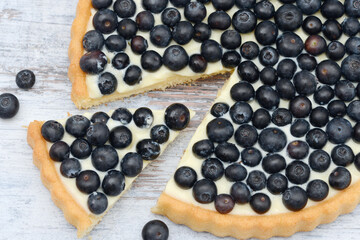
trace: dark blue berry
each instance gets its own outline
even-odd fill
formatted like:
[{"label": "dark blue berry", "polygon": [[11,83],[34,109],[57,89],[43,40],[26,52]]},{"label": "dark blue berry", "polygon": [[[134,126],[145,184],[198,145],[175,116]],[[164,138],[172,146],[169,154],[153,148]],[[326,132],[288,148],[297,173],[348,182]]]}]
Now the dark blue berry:
[{"label": "dark blue berry", "polygon": [[327,107],[329,112],[330,116],[335,117],[342,117],[346,115],[347,109],[346,105],[343,101],[339,100],[334,100],[329,103]]},{"label": "dark blue berry", "polygon": [[112,74],[108,72],[105,72],[100,75],[98,79],[98,86],[101,93],[101,94],[106,95],[108,95],[113,93],[116,91],[118,84],[118,82],[115,76]]},{"label": "dark blue berry", "polygon": [[297,58],[297,62],[299,66],[302,70],[312,71],[316,68],[317,64],[316,58],[308,54],[304,53],[305,54],[300,54]]},{"label": "dark blue berry", "polygon": [[112,115],[111,118],[116,121],[120,121],[123,125],[129,124],[132,120],[132,115],[130,111],[128,109],[124,108],[119,108],[115,110]]},{"label": "dark blue berry", "polygon": [[255,92],[253,87],[250,83],[243,81],[241,81],[233,85],[230,91],[231,98],[235,101],[241,101],[246,102],[250,100],[255,97]]},{"label": "dark blue berry", "polygon": [[73,158],[67,158],[63,160],[60,166],[60,171],[62,175],[63,176],[67,178],[75,178],[80,174],[81,170],[81,165],[79,161],[77,159]]},{"label": "dark blue berry", "polygon": [[341,66],[341,72],[345,78],[347,80],[355,82],[358,82],[360,78],[360,55],[359,55],[354,54],[347,57],[342,61]]},{"label": "dark blue berry", "polygon": [[306,183],[309,179],[310,175],[310,170],[309,166],[305,163],[301,161],[300,161],[297,160],[293,161],[287,166],[286,171],[286,176],[289,180],[291,182],[295,184],[302,184]]},{"label": "dark blue berry", "polygon": [[328,136],[326,132],[319,128],[313,128],[307,133],[306,137],[306,141],[309,145],[311,148],[318,149],[322,149],[326,144],[328,140]]},{"label": "dark blue berry", "polygon": [[252,125],[258,129],[263,129],[269,125],[271,121],[271,117],[268,111],[262,108],[261,108],[257,110],[253,113],[252,121]]},{"label": "dark blue berry", "polygon": [[177,103],[170,105],[165,111],[165,122],[167,126],[168,127],[172,130],[176,131],[185,129],[188,125],[190,121],[190,113],[188,108],[184,105],[179,103]]},{"label": "dark blue berry", "polygon": [[90,125],[91,124],[89,120],[85,117],[81,115],[74,115],[67,119],[65,126],[66,131],[73,136],[77,138],[85,136],[86,132]]},{"label": "dark blue berry", "polygon": [[309,153],[309,146],[306,142],[298,140],[297,140],[288,144],[287,151],[288,154],[291,158],[296,159],[304,159]]},{"label": "dark blue berry", "polygon": [[141,65],[143,69],[148,71],[153,72],[159,69],[162,65],[162,57],[156,52],[152,50],[151,50],[143,53],[141,57]]},{"label": "dark blue berry", "polygon": [[355,54],[359,55],[360,53],[360,37],[354,37],[356,36],[348,38],[348,39],[345,44],[345,48],[346,52],[348,55]]},{"label": "dark blue berry", "polygon": [[277,10],[275,14],[275,22],[281,31],[293,31],[297,29],[302,25],[303,21],[303,15],[300,9],[294,5],[290,4],[284,4],[278,9]]},{"label": "dark blue berry", "polygon": [[[185,5],[191,1],[189,0],[170,0],[171,3],[176,7],[181,8],[187,6]],[[199,2],[205,3],[207,3],[203,0]]]},{"label": "dark blue berry", "polygon": [[174,179],[176,183],[180,188],[185,189],[190,189],[193,187],[197,180],[197,174],[195,170],[190,167],[189,167],[184,166],[177,169],[174,175]]},{"label": "dark blue berry", "polygon": [[215,41],[213,40],[205,40],[201,45],[201,54],[205,59],[208,62],[216,62],[220,60],[221,60],[223,51],[221,45]]},{"label": "dark blue berry", "polygon": [[273,153],[275,152],[279,152],[283,149],[284,149],[287,143],[287,138],[285,133],[281,130],[277,128],[266,128],[260,133],[259,138],[259,144],[262,149],[267,152]]},{"label": "dark blue berry", "polygon": [[250,205],[253,210],[257,213],[259,214],[263,214],[267,212],[270,209],[271,205],[271,201],[269,197],[266,194],[262,193],[257,193],[253,195],[250,200]]},{"label": "dark blue berry", "polygon": [[303,22],[302,27],[304,31],[310,35],[312,35],[320,33],[322,28],[322,23],[320,19],[318,17],[314,16],[307,16]]},{"label": "dark blue berry", "polygon": [[30,70],[23,70],[18,73],[17,72],[16,79],[16,83],[18,87],[24,89],[28,89],[32,88],[35,83],[36,78],[34,73]]},{"label": "dark blue berry", "polygon": [[236,203],[243,204],[247,203],[250,201],[251,195],[250,191],[247,186],[247,185],[241,182],[237,182],[233,184],[230,190],[230,193]]},{"label": "dark blue berry", "polygon": [[234,163],[230,165],[225,169],[225,176],[228,181],[235,182],[243,181],[246,177],[247,175],[247,171],[245,167],[238,163]]},{"label": "dark blue berry", "polygon": [[256,128],[248,124],[243,124],[237,129],[234,135],[235,140],[238,145],[244,148],[251,147],[256,143],[258,138],[258,134]]},{"label": "dark blue berry", "polygon": [[333,42],[329,43],[326,52],[326,54],[328,58],[334,61],[336,61],[340,60],[344,57],[345,53],[345,46],[341,43],[338,41],[331,41]]},{"label": "dark blue berry", "polygon": [[145,225],[142,230],[142,239],[145,240],[167,240],[169,236],[169,230],[166,224],[163,222],[159,220],[152,220]]},{"label": "dark blue berry", "polygon": [[278,76],[277,72],[273,67],[269,66],[264,68],[263,68],[260,73],[260,79],[265,85],[269,85],[272,86],[276,84],[278,80]]},{"label": "dark blue berry", "polygon": [[131,143],[133,138],[132,139],[132,134],[130,130],[125,126],[118,126],[114,128],[113,128],[110,133],[109,140],[110,143],[114,148],[121,149],[128,147]]},{"label": "dark blue berry", "polygon": [[241,37],[239,33],[237,31],[233,30],[227,30],[222,33],[220,41],[222,46],[227,49],[235,49],[241,46]]},{"label": "dark blue berry", "polygon": [[266,172],[270,174],[277,173],[285,169],[286,167],[286,162],[284,157],[278,154],[269,154],[265,156],[262,161],[262,167],[264,170]]},{"label": "dark blue berry", "polygon": [[215,118],[207,124],[207,126],[206,130],[208,138],[213,142],[215,142],[219,143],[224,142],[228,140],[233,136],[234,132],[234,128],[231,122],[223,118]]},{"label": "dark blue berry", "polygon": [[190,57],[189,62],[189,66],[193,72],[198,73],[206,72],[205,71],[206,69],[208,64],[204,57],[200,54],[194,54]]},{"label": "dark blue berry", "polygon": [[291,134],[295,137],[303,137],[310,129],[310,124],[304,119],[296,119],[292,124],[290,130]]},{"label": "dark blue berry", "polygon": [[267,189],[273,194],[280,194],[284,192],[288,187],[288,183],[287,178],[283,175],[279,173],[275,173],[275,174],[270,175],[267,181]]},{"label": "dark blue berry", "polygon": [[51,147],[49,151],[50,158],[55,161],[60,162],[64,161],[63,160],[68,158],[70,153],[70,148],[68,144],[66,142],[62,141],[56,141]]},{"label": "dark blue berry", "polygon": [[103,213],[107,209],[108,203],[107,197],[103,193],[99,192],[94,192],[89,195],[87,203],[90,211],[95,214],[99,214]]},{"label": "dark blue berry", "polygon": [[154,15],[149,11],[140,11],[136,16],[135,21],[137,25],[139,30],[144,31],[150,31],[154,26],[155,22]]},{"label": "dark blue berry", "polygon": [[214,144],[209,140],[200,140],[193,145],[192,150],[195,155],[201,158],[206,158],[211,156],[214,151]]},{"label": "dark blue berry", "polygon": [[123,79],[125,83],[131,86],[132,86],[139,83],[142,79],[142,72],[141,68],[135,65],[132,65],[127,68]]},{"label": "dark blue berry", "polygon": [[262,158],[262,154],[261,153],[258,149],[251,147],[247,148],[245,148],[241,153],[241,159],[243,164],[247,166],[253,167],[258,165],[261,162]]},{"label": "dark blue berry", "polygon": [[136,148],[137,153],[139,153],[144,160],[153,160],[157,158],[160,154],[160,149],[161,151],[160,145],[156,142],[150,139],[144,139],[137,143]]},{"label": "dark blue berry", "polygon": [[289,188],[283,193],[282,197],[282,201],[286,208],[287,208],[292,211],[299,211],[305,207],[307,203],[308,199],[306,192],[306,191],[301,188],[297,186],[294,186]]},{"label": "dark blue berry", "polygon": [[330,41],[337,40],[341,37],[342,33],[342,29],[341,26],[338,21],[331,19],[329,20],[328,20],[323,24],[322,31],[323,35]]},{"label": "dark blue berry", "polygon": [[316,103],[320,105],[324,105],[328,103],[333,99],[335,95],[334,91],[331,87],[327,85],[323,85],[323,86],[317,88],[313,96]]},{"label": "dark blue berry", "polygon": [[163,64],[171,70],[174,71],[178,71],[182,69],[187,66],[189,61],[189,57],[186,51],[183,47],[176,45],[172,45],[166,49],[163,55]]},{"label": "dark blue berry", "polygon": [[351,184],[351,180],[352,180],[351,174],[346,168],[342,167],[338,167],[334,169],[329,176],[329,183],[331,187],[337,190],[342,190],[346,188]]},{"label": "dark blue berry", "polygon": [[242,56],[243,57],[249,60],[253,60],[254,59],[258,56],[260,51],[259,47],[255,42],[249,41],[244,43],[243,43],[240,48],[240,52]]},{"label": "dark blue berry", "polygon": [[208,25],[209,25],[211,29],[224,30],[228,29],[231,25],[231,19],[229,15],[226,12],[222,11],[215,11],[208,16]]},{"label": "dark blue berry", "polygon": [[321,0],[296,0],[296,5],[299,7],[303,14],[310,15],[314,14],[315,13],[320,9],[322,3]]},{"label": "dark blue berry", "polygon": [[287,79],[292,79],[297,69],[297,66],[295,62],[291,59],[283,59],[282,62],[281,60],[277,66],[277,73],[279,77]]},{"label": "dark blue berry", "polygon": [[357,141],[355,142],[360,142],[360,123],[356,123],[353,129],[353,137],[352,135],[353,140]]},{"label": "dark blue berry", "polygon": [[225,142],[217,145],[215,149],[215,154],[217,158],[224,162],[235,162],[239,159],[240,153],[238,149],[235,144]]},{"label": "dark blue berry", "polygon": [[303,96],[298,96],[289,101],[289,109],[293,116],[297,118],[303,118],[307,117],[310,113],[312,109],[312,104],[310,100],[307,97]]},{"label": "dark blue berry", "polygon": [[110,170],[105,176],[102,182],[102,188],[105,194],[109,196],[116,196],[118,195],[124,190],[125,186],[125,178],[124,174],[119,171],[115,170]]},{"label": "dark blue berry", "polygon": [[296,91],[301,95],[303,95],[307,96],[312,94],[315,92],[317,84],[316,77],[311,73],[308,71],[304,70],[295,74],[294,78],[293,80]]},{"label": "dark blue berry", "polygon": [[[64,131],[65,133],[63,126],[58,122],[53,120],[49,120],[42,125],[41,129],[41,133],[44,139],[49,142],[56,142],[62,139],[64,135]],[[0,96],[0,102],[3,106],[2,101]]]},{"label": "dark blue berry", "polygon": [[357,170],[360,171],[360,154],[357,154],[355,157],[354,164]]},{"label": "dark blue berry", "polygon": [[90,156],[92,151],[92,147],[90,143],[86,140],[81,138],[74,140],[70,147],[71,154],[75,157],[79,159],[85,159]]},{"label": "dark blue berry", "polygon": [[134,122],[138,128],[149,128],[152,124],[154,120],[154,117],[152,111],[148,108],[144,107],[140,107],[142,108],[139,108],[134,112],[133,117]]},{"label": "dark blue berry", "polygon": [[321,180],[317,179],[308,183],[306,190],[308,198],[314,201],[321,201],[323,200],[328,196],[329,188],[328,184]]},{"label": "dark blue berry", "polygon": [[174,27],[179,21],[180,23],[181,16],[180,12],[175,8],[167,8],[162,12],[161,17],[161,19],[164,24],[170,27]]},{"label": "dark blue berry", "polygon": [[241,80],[247,81],[251,83],[252,83],[256,82],[259,78],[259,76],[260,76],[258,67],[251,61],[244,61],[240,63],[237,70]]},{"label": "dark blue berry", "polygon": [[205,204],[206,203],[210,203],[214,201],[216,196],[217,196],[217,188],[214,182],[208,179],[203,179],[196,182],[193,187],[193,196],[194,198],[197,202]]},{"label": "dark blue berry", "polygon": [[241,58],[240,54],[237,51],[233,50],[232,51],[228,51],[224,53],[221,60],[222,64],[225,68],[234,68],[238,66],[240,64]]},{"label": "dark blue berry", "polygon": [[143,7],[147,10],[148,10],[153,13],[159,13],[163,11],[166,7],[168,3],[168,0],[143,0],[142,3]]},{"label": "dark blue berry", "polygon": [[169,134],[169,129],[167,126],[163,125],[155,125],[155,126],[151,128],[150,135],[151,139],[159,143],[160,144],[167,142],[169,138],[170,132]]},{"label": "dark blue berry", "polygon": [[193,39],[198,42],[204,42],[204,41],[209,39],[211,35],[211,29],[209,25],[205,23],[198,23],[194,25],[194,32]]},{"label": "dark blue berry", "polygon": [[150,34],[150,40],[155,46],[160,47],[165,47],[169,45],[172,39],[172,35],[171,31],[169,27],[165,25],[158,25],[151,29]]},{"label": "dark blue berry", "polygon": [[241,9],[234,13],[233,17],[232,18],[232,24],[235,29],[240,33],[248,33],[254,30],[256,26],[257,22],[257,20],[256,16],[252,11],[244,9]]},{"label": "dark blue berry", "polygon": [[256,39],[260,44],[265,45],[271,45],[275,43],[278,35],[278,29],[276,25],[273,22],[269,21],[265,21],[261,22],[256,26],[254,34]]},{"label": "dark blue berry", "polygon": [[348,105],[347,110],[347,115],[353,120],[357,122],[360,122],[360,101],[358,100],[352,102]]},{"label": "dark blue berry", "polygon": [[326,128],[326,132],[328,136],[330,142],[337,144],[341,144],[344,143],[351,138],[353,131],[351,124],[349,121],[343,118],[334,118],[327,124]]},{"label": "dark blue berry", "polygon": [[219,159],[215,158],[207,158],[202,164],[201,168],[201,172],[204,177],[213,181],[216,181],[220,179],[224,174],[224,167],[222,163]]},{"label": "dark blue berry", "polygon": [[309,159],[309,164],[312,170],[316,171],[317,172],[325,172],[329,167],[331,163],[331,159],[328,153],[323,150],[316,150],[310,154]]},{"label": "dark blue berry", "polygon": [[235,205],[235,202],[231,195],[227,194],[219,194],[221,195],[217,195],[215,199],[215,209],[221,214],[226,214],[230,212],[231,212]]},{"label": "dark blue berry", "polygon": [[304,44],[302,40],[296,33],[290,32],[284,32],[282,35],[277,38],[276,45],[279,54],[285,57],[297,57],[302,51],[304,47]]},{"label": "dark blue berry", "polygon": [[194,29],[191,23],[187,21],[181,21],[175,25],[172,31],[172,37],[175,42],[181,45],[188,44],[186,43],[190,42],[194,34]]},{"label": "dark blue berry", "polygon": [[134,16],[134,15],[136,11],[136,5],[134,1],[132,0],[117,0],[114,4],[113,6],[114,10],[120,18],[128,18]]},{"label": "dark blue berry", "polygon": [[244,102],[236,102],[230,109],[230,116],[233,122],[237,124],[241,124],[250,122],[252,118],[253,112],[253,111],[251,107],[248,103]]},{"label": "dark blue berry", "polygon": [[262,48],[259,54],[259,59],[260,63],[264,66],[273,66],[278,62],[279,58],[279,54],[276,49],[270,46],[265,46],[267,47]]},{"label": "dark blue berry", "polygon": [[115,12],[109,9],[102,9],[98,11],[97,11],[93,18],[93,25],[95,29],[104,34],[109,34],[113,32],[114,32],[118,25],[117,16]]},{"label": "dark blue berry", "polygon": [[119,158],[117,152],[113,147],[108,145],[106,145],[95,148],[91,155],[91,161],[94,167],[98,170],[103,172],[109,170],[113,168],[118,164],[119,160]]},{"label": "dark blue berry", "polygon": [[123,51],[126,47],[126,42],[124,38],[122,36],[118,35],[112,35],[108,37],[105,42],[106,49],[111,52],[118,52]]},{"label": "dark blue berry", "polygon": [[125,53],[117,53],[112,60],[112,66],[116,69],[120,70],[125,68],[130,64],[130,60],[129,56]]},{"label": "dark blue berry", "polygon": [[339,18],[343,15],[345,11],[344,7],[342,3],[336,0],[325,0],[321,7],[321,14],[327,19],[335,19]]},{"label": "dark blue berry", "polygon": [[104,71],[106,65],[108,60],[105,54],[99,50],[94,50],[96,51],[89,52],[82,56],[80,60],[80,67],[85,73],[92,74],[98,74]]},{"label": "dark blue berry", "polygon": [[256,91],[256,99],[260,105],[262,107],[269,110],[274,110],[279,107],[280,99],[279,94],[274,89],[269,86],[264,85],[264,86],[259,87]]},{"label": "dark blue berry", "polygon": [[331,152],[331,156],[332,160],[336,165],[345,167],[352,163],[354,160],[355,156],[352,150],[349,146],[345,145],[341,144],[343,145],[338,145],[333,148]]},{"label": "dark blue berry", "polygon": [[101,146],[105,144],[108,140],[109,138],[110,132],[106,124],[102,123],[94,123],[88,128],[86,133],[86,137],[90,144],[97,146]]},{"label": "dark blue berry", "polygon": [[285,126],[289,124],[291,124],[292,120],[292,116],[290,111],[285,108],[279,108],[275,110],[272,115],[272,121],[275,125],[280,126]]},{"label": "dark blue berry", "polygon": [[264,173],[260,171],[256,170],[252,170],[254,171],[250,172],[247,178],[246,182],[249,187],[254,191],[256,191],[264,189],[266,186],[266,177]]},{"label": "dark blue berry", "polygon": [[100,9],[107,8],[112,4],[113,0],[92,0],[92,6],[96,9]]},{"label": "dark blue berry", "polygon": [[247,9],[254,8],[255,6],[256,0],[235,0],[235,2],[236,6],[240,9]]},{"label": "dark blue berry", "polygon": [[206,17],[207,13],[206,7],[205,7],[203,3],[195,1],[194,2],[190,2],[185,6],[184,11],[184,15],[186,19],[194,23],[198,23],[203,21],[202,20]]},{"label": "dark blue berry", "polygon": [[129,152],[125,154],[120,163],[121,171],[125,176],[130,177],[134,177],[136,176],[142,171],[143,167],[143,160],[140,154],[133,152]]},{"label": "dark blue berry", "polygon": [[141,54],[145,52],[148,47],[148,45],[147,41],[144,37],[140,36],[134,36],[131,40],[130,44],[132,51],[136,54]]},{"label": "dark blue berry", "polygon": [[12,94],[8,93],[5,93],[0,95],[0,118],[5,119],[9,119],[15,116],[17,113],[19,109],[19,102],[16,96]]},{"label": "dark blue berry", "polygon": [[270,19],[271,18],[275,15],[275,8],[273,4],[269,1],[268,0],[264,0],[257,3],[256,4],[254,8],[254,11],[256,15],[259,19],[266,20]]},{"label": "dark blue berry", "polygon": [[80,173],[76,178],[76,185],[79,191],[89,194],[97,190],[100,186],[100,180],[99,175],[94,171],[90,170],[86,170],[81,172]]},{"label": "dark blue berry", "polygon": [[345,0],[344,4],[345,10],[345,12],[348,16],[358,18],[360,17],[359,4],[360,3],[356,0]]},{"label": "dark blue berry", "polygon": [[138,30],[137,24],[132,20],[130,19],[123,19],[119,22],[117,30],[120,36],[124,37],[126,40],[130,40],[131,38],[135,36]]}]

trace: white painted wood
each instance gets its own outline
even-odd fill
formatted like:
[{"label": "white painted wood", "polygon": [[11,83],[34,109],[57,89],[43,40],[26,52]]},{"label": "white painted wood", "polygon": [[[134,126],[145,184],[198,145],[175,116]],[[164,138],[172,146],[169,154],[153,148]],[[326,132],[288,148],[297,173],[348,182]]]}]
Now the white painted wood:
[{"label": "white painted wood", "polygon": [[[66,117],[67,113],[81,113],[70,100],[71,85],[67,77],[67,69],[68,65],[67,50],[70,39],[70,29],[75,13],[77,0],[0,0],[0,93],[9,92],[14,94],[19,98],[21,106],[18,115],[10,120],[0,120],[0,240],[9,239],[76,239],[76,230],[63,217],[62,213],[51,201],[49,192],[41,183],[38,169],[32,164],[32,151],[26,142],[26,125],[34,119],[41,120],[56,119]],[[184,226],[176,225],[164,217],[154,215],[150,212],[167,181],[172,175],[182,154],[197,126],[214,99],[224,80],[218,80],[197,82],[191,86],[179,86],[164,92],[153,92],[96,108],[89,111],[101,110],[105,111],[122,106],[130,107],[149,106],[156,108],[162,108],[173,102],[183,102],[198,113],[188,129],[181,133],[176,142],[169,146],[165,153],[142,173],[128,193],[124,196],[90,234],[93,239],[141,239],[141,229],[146,222],[153,219],[161,219],[168,224],[170,231],[170,239],[219,239],[208,233],[197,233]],[[291,239],[359,239],[360,231],[360,208],[358,207],[353,213],[339,218],[333,223],[321,226],[311,232],[295,234]],[[16,73],[25,68],[33,70],[38,78],[33,89],[26,91],[17,88],[15,81]]]}]

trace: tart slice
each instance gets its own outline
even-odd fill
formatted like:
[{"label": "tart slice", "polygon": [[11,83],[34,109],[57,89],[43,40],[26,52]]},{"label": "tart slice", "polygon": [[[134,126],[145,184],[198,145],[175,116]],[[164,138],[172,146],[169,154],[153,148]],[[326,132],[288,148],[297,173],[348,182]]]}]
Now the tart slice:
[{"label": "tart slice", "polygon": [[99,112],[93,114],[75,115],[59,121],[50,120],[45,122],[35,121],[30,124],[28,130],[28,143],[33,149],[34,164],[40,169],[42,182],[50,191],[54,202],[63,212],[67,221],[78,229],[78,238],[84,237],[93,228],[128,189],[141,171],[153,160],[157,158],[176,137],[182,129],[186,128],[191,118],[194,114],[181,104],[172,104],[165,110],[151,110],[147,108],[132,109],[120,108],[109,113]]}]

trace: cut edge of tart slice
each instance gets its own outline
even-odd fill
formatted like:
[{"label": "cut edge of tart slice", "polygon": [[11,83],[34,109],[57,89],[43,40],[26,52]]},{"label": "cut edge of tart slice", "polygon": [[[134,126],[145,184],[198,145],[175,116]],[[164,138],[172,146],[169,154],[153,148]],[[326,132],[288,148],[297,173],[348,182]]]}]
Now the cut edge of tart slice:
[{"label": "cut edge of tart slice", "polygon": [[[43,137],[41,131],[43,125],[46,121],[39,121],[35,120],[29,124],[27,134],[27,142],[33,149],[33,163],[40,171],[40,175],[43,185],[50,191],[52,200],[62,211],[67,221],[77,228],[77,237],[81,238],[90,233],[93,229],[113,206],[131,186],[133,182],[139,175],[132,177],[126,177],[126,185],[122,192],[114,198],[103,213],[97,215],[87,210],[79,203],[77,198],[72,195],[73,191],[64,182],[55,161],[51,159],[49,152],[49,144]],[[169,144],[173,142],[180,132],[182,130],[169,130],[171,131],[169,140],[163,144],[162,144],[159,156],[162,154]],[[151,162],[143,159],[143,166],[141,171],[145,169]],[[153,110],[154,116],[160,113],[164,113],[164,110]],[[189,121],[194,117],[195,112],[189,109],[190,117]],[[119,155],[119,161],[121,161],[121,157]]]},{"label": "cut edge of tart slice", "polygon": [[83,36],[85,35],[88,23],[92,15],[91,12],[92,7],[91,0],[79,0],[77,7],[76,16],[73,22],[71,30],[71,40],[68,52],[70,64],[68,71],[68,76],[72,84],[71,99],[79,109],[87,109],[91,107],[118,100],[135,95],[144,93],[153,90],[165,90],[166,88],[181,84],[187,84],[193,81],[203,79],[213,78],[226,75],[232,72],[234,70],[225,68],[222,70],[208,74],[195,74],[192,76],[185,76],[178,74],[175,72],[168,77],[164,77],[161,81],[157,81],[146,86],[123,92],[116,91],[109,95],[104,95],[99,98],[90,98],[86,82],[86,73],[81,70],[80,65],[80,60],[84,52],[84,49],[82,43]]},{"label": "cut edge of tart slice", "polygon": [[[287,237],[292,235],[297,232],[306,231],[311,231],[319,225],[332,222],[340,215],[352,212],[360,202],[360,181],[353,181],[350,186],[345,189],[340,191],[336,191],[334,195],[312,206],[307,207],[299,211],[273,214],[263,214],[245,215],[230,213],[226,214],[222,214],[212,209],[207,208],[207,204],[203,207],[179,199],[182,192],[168,191],[167,189],[173,187],[174,181],[170,179],[165,189],[161,194],[156,205],[152,209],[153,213],[165,216],[175,223],[185,225],[195,231],[202,232],[208,232],[219,237],[225,237],[229,236],[239,239],[246,239],[250,238],[267,239],[276,236]],[[179,163],[177,169],[188,164],[191,157],[193,144],[198,141],[197,135],[202,135],[211,116],[210,112],[208,112],[194,134]],[[214,103],[221,102],[223,93],[228,93],[230,89],[238,80],[236,72],[226,81],[224,85],[219,91]]]}]

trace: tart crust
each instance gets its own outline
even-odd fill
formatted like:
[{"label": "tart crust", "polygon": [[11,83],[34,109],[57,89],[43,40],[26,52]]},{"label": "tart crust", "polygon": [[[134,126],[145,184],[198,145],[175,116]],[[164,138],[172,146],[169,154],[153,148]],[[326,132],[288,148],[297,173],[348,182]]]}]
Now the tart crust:
[{"label": "tart crust", "polygon": [[79,109],[85,109],[105,103],[122,99],[130,96],[139,94],[153,90],[165,90],[166,88],[180,84],[189,83],[195,80],[213,78],[225,75],[233,71],[229,69],[225,69],[211,74],[202,74],[191,76],[184,76],[174,73],[173,76],[166,78],[159,82],[140,88],[124,92],[116,92],[110,95],[105,95],[100,98],[93,99],[89,97],[86,81],[86,74],[80,69],[80,60],[84,51],[82,44],[82,39],[86,31],[89,20],[91,16],[91,9],[92,7],[91,0],[79,0],[75,19],[72,25],[71,34],[71,40],[68,53],[70,61],[70,64],[68,72],[68,76],[72,84],[72,91],[71,96],[72,100]]}]

